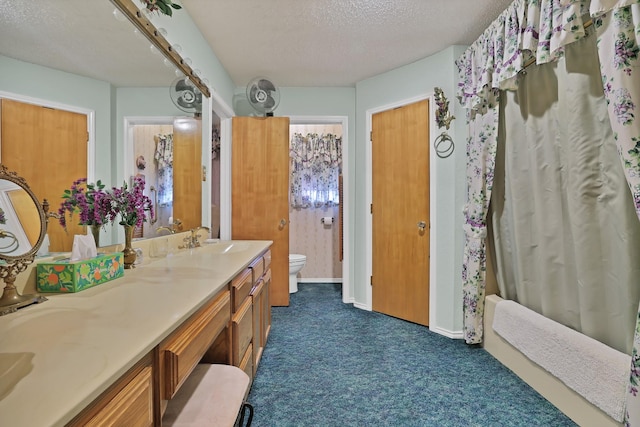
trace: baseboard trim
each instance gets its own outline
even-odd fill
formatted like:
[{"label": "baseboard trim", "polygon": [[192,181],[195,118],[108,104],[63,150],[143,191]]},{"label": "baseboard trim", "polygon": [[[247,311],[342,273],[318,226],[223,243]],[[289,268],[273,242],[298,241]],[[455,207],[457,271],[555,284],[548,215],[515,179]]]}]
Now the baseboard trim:
[{"label": "baseboard trim", "polygon": [[340,278],[299,278],[298,283],[342,283],[344,279]]},{"label": "baseboard trim", "polygon": [[369,307],[365,304],[354,302],[354,307],[360,309],[367,311],[372,311],[371,307]]},{"label": "baseboard trim", "polygon": [[462,331],[450,331],[442,328],[436,327],[429,327],[430,331],[444,336],[453,339],[463,339],[464,336]]}]

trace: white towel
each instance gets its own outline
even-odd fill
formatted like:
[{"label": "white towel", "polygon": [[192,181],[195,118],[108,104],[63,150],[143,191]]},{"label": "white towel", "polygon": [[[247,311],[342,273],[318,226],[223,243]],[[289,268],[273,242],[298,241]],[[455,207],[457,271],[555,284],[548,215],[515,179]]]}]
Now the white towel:
[{"label": "white towel", "polygon": [[622,422],[625,408],[626,392],[630,373],[631,357],[598,341],[543,316],[513,301],[503,300],[496,305],[493,326],[494,331],[531,360],[549,372],[569,387],[616,420]]}]

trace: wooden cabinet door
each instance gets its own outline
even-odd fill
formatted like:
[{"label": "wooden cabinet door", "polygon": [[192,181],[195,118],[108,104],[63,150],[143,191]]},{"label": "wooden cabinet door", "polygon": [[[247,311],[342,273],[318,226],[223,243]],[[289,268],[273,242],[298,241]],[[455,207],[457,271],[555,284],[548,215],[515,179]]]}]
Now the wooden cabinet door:
[{"label": "wooden cabinet door", "polygon": [[107,426],[122,427],[149,427],[154,425],[154,370],[153,353],[148,353],[133,367],[71,421],[67,425],[67,427]]},{"label": "wooden cabinet door", "polygon": [[232,127],[232,239],[273,240],[271,248],[272,260],[272,282],[270,290],[270,303],[276,306],[289,306],[288,280],[289,228],[288,192],[289,188],[289,117],[233,117]]},{"label": "wooden cabinet door", "polygon": [[173,162],[174,183],[173,196],[173,215],[174,221],[180,219],[184,231],[195,228],[202,225],[202,125],[200,119],[192,118],[179,118],[174,121],[173,130],[174,157]]}]

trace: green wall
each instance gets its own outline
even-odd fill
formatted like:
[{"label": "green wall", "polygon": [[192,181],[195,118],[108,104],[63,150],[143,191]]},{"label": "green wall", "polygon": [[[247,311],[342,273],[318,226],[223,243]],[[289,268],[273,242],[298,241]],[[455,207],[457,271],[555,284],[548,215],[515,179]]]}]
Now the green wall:
[{"label": "green wall", "polygon": [[[431,203],[436,212],[437,227],[430,230],[435,242],[437,261],[435,282],[429,283],[438,296],[435,302],[436,324],[431,326],[451,335],[459,333],[462,321],[461,299],[456,296],[461,294],[461,255],[462,247],[459,223],[461,217],[460,188],[457,184],[457,164],[465,159],[464,134],[455,126],[447,132],[457,144],[453,154],[447,159],[437,158],[430,166],[435,179],[436,194],[431,194]],[[429,57],[357,83],[356,88],[356,142],[354,155],[356,160],[356,190],[355,217],[364,219],[369,213],[366,195],[366,153],[368,141],[367,122],[367,111],[433,92],[433,87],[440,87],[451,101],[450,106],[454,104],[457,71],[454,62],[462,48],[453,46]],[[358,220],[354,232],[354,238],[357,248],[355,252],[355,298],[357,303],[365,304],[369,282],[366,269],[368,253],[364,249],[368,232],[365,220]],[[432,139],[442,131],[433,126],[430,130]]]}]

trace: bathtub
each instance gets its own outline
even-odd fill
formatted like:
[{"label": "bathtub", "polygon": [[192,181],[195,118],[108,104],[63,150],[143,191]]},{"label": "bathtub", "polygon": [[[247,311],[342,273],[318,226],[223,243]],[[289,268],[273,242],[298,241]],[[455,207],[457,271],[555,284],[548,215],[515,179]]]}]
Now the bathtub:
[{"label": "bathtub", "polygon": [[[484,333],[484,348],[493,356],[580,426],[622,426],[621,422],[615,419],[568,386],[558,378],[523,354],[520,350],[503,338],[493,329],[496,306],[502,299],[495,295],[488,295],[485,300]],[[620,365],[620,357],[626,357],[612,348],[611,353],[617,358],[618,366]],[[568,333],[578,333],[566,327]],[[615,397],[617,399],[624,399],[624,395]],[[623,388],[627,385],[621,383],[619,387]],[[629,362],[626,366],[630,367],[630,356]]]}]

